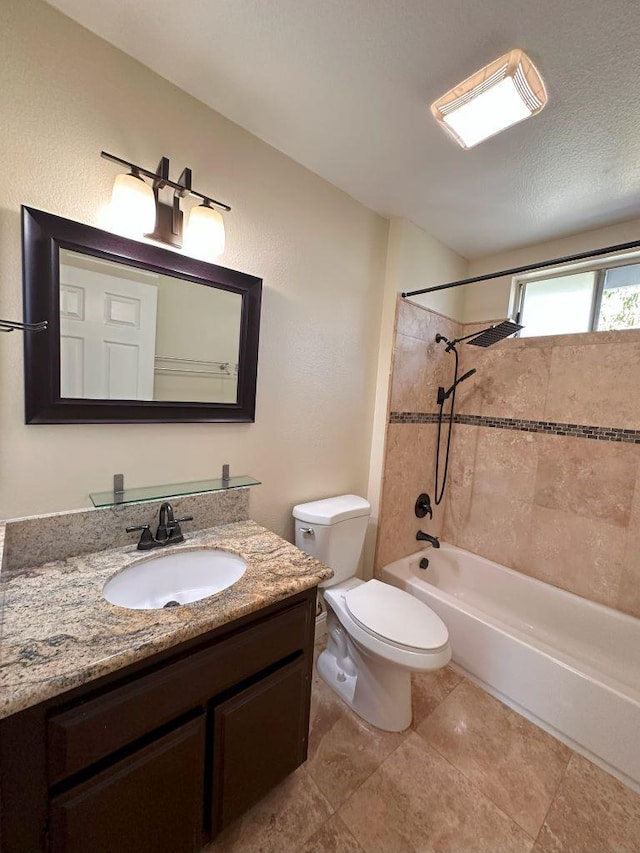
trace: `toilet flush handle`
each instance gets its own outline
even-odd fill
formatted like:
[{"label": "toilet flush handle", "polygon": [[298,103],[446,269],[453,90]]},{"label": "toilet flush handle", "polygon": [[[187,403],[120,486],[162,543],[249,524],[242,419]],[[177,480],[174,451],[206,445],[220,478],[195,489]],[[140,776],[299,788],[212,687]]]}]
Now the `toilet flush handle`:
[{"label": "toilet flush handle", "polygon": [[313,528],[309,527],[300,527],[300,532],[304,535],[314,536],[315,532]]}]

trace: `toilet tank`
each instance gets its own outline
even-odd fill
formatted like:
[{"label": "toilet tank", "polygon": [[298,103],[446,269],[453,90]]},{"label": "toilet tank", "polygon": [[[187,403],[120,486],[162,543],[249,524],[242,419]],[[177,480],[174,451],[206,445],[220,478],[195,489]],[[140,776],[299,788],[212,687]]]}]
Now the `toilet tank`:
[{"label": "toilet tank", "polygon": [[371,509],[369,502],[361,497],[353,495],[342,495],[331,498],[300,504],[294,507],[293,514],[295,521],[295,543],[298,548],[329,566],[334,572],[334,577],[319,586],[330,586],[342,582],[356,575],[363,548],[366,530]]}]

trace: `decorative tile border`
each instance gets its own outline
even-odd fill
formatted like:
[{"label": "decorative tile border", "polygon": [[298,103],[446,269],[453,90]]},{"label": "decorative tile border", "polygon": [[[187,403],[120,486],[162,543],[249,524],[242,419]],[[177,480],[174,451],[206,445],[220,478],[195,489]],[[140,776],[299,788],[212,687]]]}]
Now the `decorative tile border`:
[{"label": "decorative tile border", "polygon": [[389,418],[389,423],[412,423],[416,424],[437,423],[439,417],[438,413],[426,413],[404,412],[391,412]]},{"label": "decorative tile border", "polygon": [[[473,415],[455,414],[454,423],[520,431],[541,433],[596,440],[640,444],[640,430],[626,429],[608,427],[511,418],[491,417]],[[394,412],[390,412],[389,423],[396,424],[402,423],[425,424],[438,423],[438,413]]]}]

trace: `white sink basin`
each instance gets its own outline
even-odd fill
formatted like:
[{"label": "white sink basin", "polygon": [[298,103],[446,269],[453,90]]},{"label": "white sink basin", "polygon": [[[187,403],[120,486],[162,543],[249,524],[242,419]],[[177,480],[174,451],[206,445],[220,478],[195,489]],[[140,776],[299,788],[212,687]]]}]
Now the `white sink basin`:
[{"label": "white sink basin", "polygon": [[132,609],[155,609],[178,604],[187,604],[215,594],[233,585],[244,575],[247,566],[245,561],[238,556],[224,551],[211,549],[198,549],[171,553],[164,553],[140,560],[130,565],[108,581],[103,588],[103,596],[110,603]]}]

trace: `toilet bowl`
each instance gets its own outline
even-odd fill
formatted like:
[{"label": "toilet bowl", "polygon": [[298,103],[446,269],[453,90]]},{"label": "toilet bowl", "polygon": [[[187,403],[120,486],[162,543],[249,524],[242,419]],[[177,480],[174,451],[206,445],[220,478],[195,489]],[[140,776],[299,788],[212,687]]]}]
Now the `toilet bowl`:
[{"label": "toilet bowl", "polygon": [[358,496],[344,495],[296,506],[292,512],[296,521],[296,545],[334,569],[334,577],[321,585],[327,609],[327,645],[318,658],[317,669],[324,681],[362,718],[376,727],[390,731],[402,731],[411,723],[411,673],[437,670],[449,662],[451,655],[447,629],[442,621],[427,605],[403,591],[377,580],[364,581],[355,577],[362,550],[370,509],[368,502]]}]

